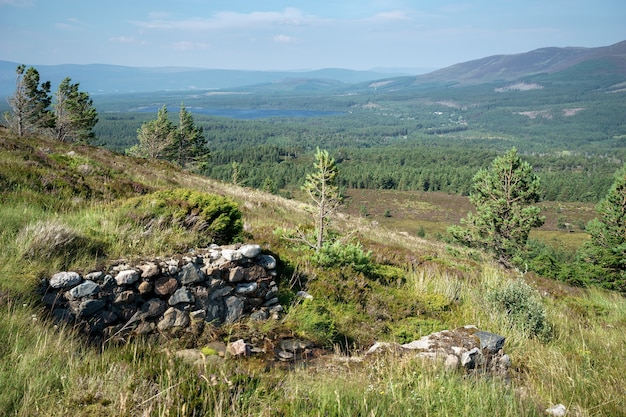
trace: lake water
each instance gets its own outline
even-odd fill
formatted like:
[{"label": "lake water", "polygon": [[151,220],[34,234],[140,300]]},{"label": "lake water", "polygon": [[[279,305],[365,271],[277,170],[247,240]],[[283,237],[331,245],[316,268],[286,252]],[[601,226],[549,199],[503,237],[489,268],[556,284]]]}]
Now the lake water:
[{"label": "lake water", "polygon": [[[187,110],[195,114],[201,114],[222,117],[227,117],[240,119],[284,118],[319,117],[334,116],[344,114],[346,112],[332,111],[310,110],[295,110],[273,109],[232,109],[230,108],[218,109],[195,107],[188,107]],[[143,107],[134,111],[145,113],[157,113],[160,107]],[[169,113],[178,113],[180,108],[168,108]]]}]

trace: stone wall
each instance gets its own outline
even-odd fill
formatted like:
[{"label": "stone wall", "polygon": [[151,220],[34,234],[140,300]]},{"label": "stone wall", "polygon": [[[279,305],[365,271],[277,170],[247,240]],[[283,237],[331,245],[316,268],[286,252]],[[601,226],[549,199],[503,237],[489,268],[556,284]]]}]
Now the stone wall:
[{"label": "stone wall", "polygon": [[276,282],[276,259],[270,255],[262,254],[259,244],[222,247],[214,245],[209,248],[192,252],[187,255],[132,263],[118,262],[103,270],[92,271],[83,275],[72,271],[59,272],[43,282],[43,301],[50,308],[53,318],[78,324],[81,330],[94,337],[108,338],[151,333],[171,334],[182,331],[201,331],[206,322],[216,325],[234,322],[245,316],[255,320],[278,318],[283,309],[278,300],[278,288]]}]

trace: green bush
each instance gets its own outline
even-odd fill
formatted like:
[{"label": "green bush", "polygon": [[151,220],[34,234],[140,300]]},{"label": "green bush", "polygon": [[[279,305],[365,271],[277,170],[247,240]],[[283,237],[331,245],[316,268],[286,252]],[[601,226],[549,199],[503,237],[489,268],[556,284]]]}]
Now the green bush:
[{"label": "green bush", "polygon": [[313,254],[311,258],[316,265],[323,267],[333,267],[350,266],[356,271],[366,273],[370,272],[372,268],[371,252],[365,252],[360,242],[355,244],[349,243],[345,244],[340,241],[333,242],[325,242],[321,249]]},{"label": "green bush", "polygon": [[549,338],[552,328],[547,319],[545,310],[538,296],[530,286],[520,279],[506,283],[503,287],[489,289],[486,294],[486,298],[493,308],[498,311],[504,310],[511,324],[527,332],[529,336],[539,338],[546,341]]},{"label": "green bush", "polygon": [[192,243],[198,245],[207,245],[211,243],[226,244],[239,240],[243,229],[241,214],[236,203],[224,197],[185,189],[176,189],[155,192],[151,194],[134,198],[127,201],[121,210],[122,214],[148,231],[161,230],[171,228],[181,228],[193,233]]}]

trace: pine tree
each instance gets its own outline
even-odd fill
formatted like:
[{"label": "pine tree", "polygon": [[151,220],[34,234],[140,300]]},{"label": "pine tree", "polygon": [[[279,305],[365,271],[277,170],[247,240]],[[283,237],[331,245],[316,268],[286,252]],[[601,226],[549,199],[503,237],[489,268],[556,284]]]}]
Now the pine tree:
[{"label": "pine tree", "polygon": [[209,154],[202,127],[195,125],[192,114],[185,108],[184,104],[181,104],[179,116],[179,125],[176,131],[172,148],[171,147],[172,160],[185,169],[194,165],[206,158]]},{"label": "pine tree", "polygon": [[55,127],[55,135],[56,139],[62,142],[88,142],[95,137],[93,129],[98,120],[97,112],[93,105],[93,101],[86,92],[79,91],[79,83],[72,83],[70,78],[68,77],[61,82],[56,93],[56,101],[54,105],[56,126]]},{"label": "pine tree", "polygon": [[139,143],[128,150],[130,155],[153,159],[157,159],[164,158],[167,149],[171,147],[174,142],[175,128],[173,124],[168,118],[168,111],[165,105],[158,110],[157,119],[144,122],[137,132]]},{"label": "pine tree", "polygon": [[615,179],[605,198],[595,207],[599,217],[588,223],[587,231],[592,239],[581,248],[579,256],[584,265],[589,265],[596,268],[587,268],[595,271],[593,280],[613,289],[626,290],[626,164],[616,175]]},{"label": "pine tree", "polygon": [[315,156],[316,161],[314,164],[315,172],[307,175],[304,185],[302,186],[302,190],[306,192],[315,204],[317,212],[316,217],[316,228],[317,236],[315,244],[311,245],[318,251],[322,248],[324,241],[325,227],[329,218],[336,210],[341,202],[341,197],[337,183],[337,179],[338,169],[333,158],[329,156],[328,151],[317,148]]},{"label": "pine tree", "polygon": [[540,209],[532,204],[539,200],[540,183],[530,164],[521,160],[515,147],[502,156],[495,158],[489,170],[481,170],[474,176],[470,200],[475,207],[475,213],[469,213],[462,222],[466,227],[453,226],[448,230],[456,240],[469,246],[482,248],[492,252],[501,264],[512,267],[512,260],[526,245],[531,228],[541,226],[544,222],[544,218],[540,216]]},{"label": "pine tree", "polygon": [[19,65],[16,70],[16,90],[14,94],[7,99],[11,109],[10,112],[6,112],[4,116],[9,128],[15,132],[18,136],[23,136],[29,133],[35,133],[50,128],[54,126],[54,117],[49,109],[52,99],[50,95],[51,83],[47,81],[40,84],[40,76],[38,72],[35,68],[31,67],[27,68],[23,65]]}]

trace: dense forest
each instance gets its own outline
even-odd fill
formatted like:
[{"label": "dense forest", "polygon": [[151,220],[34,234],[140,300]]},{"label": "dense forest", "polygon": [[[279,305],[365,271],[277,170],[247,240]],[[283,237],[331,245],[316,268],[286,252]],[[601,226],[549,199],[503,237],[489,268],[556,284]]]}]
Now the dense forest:
[{"label": "dense forest", "polygon": [[[620,93],[584,92],[553,79],[542,79],[545,87],[527,91],[497,89],[496,84],[406,92],[371,91],[366,94],[341,92],[334,94],[310,92],[231,94],[216,95],[169,92],[127,96],[100,96],[96,98],[101,118],[95,130],[101,145],[122,152],[137,143],[137,131],[144,122],[156,118],[156,106],[167,105],[174,113],[183,101],[203,130],[211,153],[203,172],[209,177],[229,181],[236,173],[239,182],[251,187],[286,193],[299,188],[317,147],[328,149],[338,162],[341,187],[353,188],[440,191],[467,195],[473,174],[509,148],[516,147],[540,175],[543,186],[542,198],[548,200],[595,202],[605,195],[614,174],[626,159],[626,123],[623,117],[626,106]],[[285,116],[244,119],[203,115],[203,109],[276,109],[285,111]],[[287,117],[292,109],[336,111],[337,115],[316,117]]]}]

